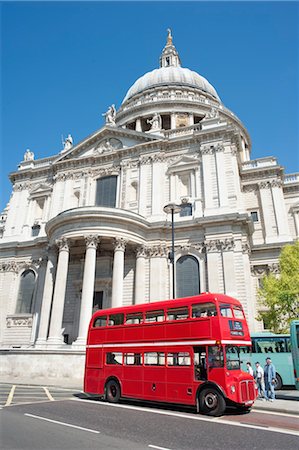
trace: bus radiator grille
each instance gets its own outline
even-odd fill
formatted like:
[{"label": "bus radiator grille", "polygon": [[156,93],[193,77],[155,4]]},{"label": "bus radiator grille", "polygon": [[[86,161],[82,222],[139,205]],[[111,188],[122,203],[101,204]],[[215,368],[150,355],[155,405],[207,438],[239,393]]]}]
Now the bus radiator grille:
[{"label": "bus radiator grille", "polygon": [[246,381],[241,382],[241,401],[244,402],[255,399],[255,390],[254,381],[248,380]]}]

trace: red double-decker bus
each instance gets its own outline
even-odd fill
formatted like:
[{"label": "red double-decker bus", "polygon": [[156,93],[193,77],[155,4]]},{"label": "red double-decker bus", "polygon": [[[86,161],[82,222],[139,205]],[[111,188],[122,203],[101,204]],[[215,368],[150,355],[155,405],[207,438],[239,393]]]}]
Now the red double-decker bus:
[{"label": "red double-decker bus", "polygon": [[126,398],[165,402],[196,406],[198,412],[213,416],[218,416],[224,413],[226,406],[232,405],[242,410],[249,410],[254,402],[256,395],[255,383],[252,376],[242,371],[240,365],[240,347],[250,346],[251,342],[247,324],[241,304],[238,300],[222,294],[203,293],[198,296],[97,311],[90,321],[86,351],[84,389],[85,393],[101,395],[109,402],[117,402],[121,397]]}]

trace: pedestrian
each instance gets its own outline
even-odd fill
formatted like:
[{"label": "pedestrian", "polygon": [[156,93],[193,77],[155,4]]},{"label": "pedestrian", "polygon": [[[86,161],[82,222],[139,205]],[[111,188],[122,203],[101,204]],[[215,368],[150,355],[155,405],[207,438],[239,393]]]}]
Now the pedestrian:
[{"label": "pedestrian", "polygon": [[252,376],[254,376],[253,371],[253,369],[250,362],[248,362],[246,363],[247,367],[247,372]]},{"label": "pedestrian", "polygon": [[[265,388],[265,399],[273,402],[275,398],[275,392],[276,372],[275,367],[272,362],[270,357],[266,357],[266,364],[264,368]],[[270,392],[270,397],[269,395]]]},{"label": "pedestrian", "polygon": [[256,369],[255,378],[258,390],[258,394],[260,399],[265,400],[265,389],[264,374],[264,370],[258,361],[255,364]]}]

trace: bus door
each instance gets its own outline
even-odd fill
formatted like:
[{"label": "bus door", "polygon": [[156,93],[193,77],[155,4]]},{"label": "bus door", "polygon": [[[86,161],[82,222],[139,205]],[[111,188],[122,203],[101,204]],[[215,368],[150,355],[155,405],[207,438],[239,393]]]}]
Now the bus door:
[{"label": "bus door", "polygon": [[199,346],[197,347],[193,347],[194,353],[194,379],[198,381],[206,381],[207,379],[207,370],[206,351],[206,347],[204,346]]},{"label": "bus door", "polygon": [[213,381],[221,386],[225,389],[226,383],[224,365],[224,356],[223,347],[218,345],[214,345],[212,346],[208,346],[208,380]]}]

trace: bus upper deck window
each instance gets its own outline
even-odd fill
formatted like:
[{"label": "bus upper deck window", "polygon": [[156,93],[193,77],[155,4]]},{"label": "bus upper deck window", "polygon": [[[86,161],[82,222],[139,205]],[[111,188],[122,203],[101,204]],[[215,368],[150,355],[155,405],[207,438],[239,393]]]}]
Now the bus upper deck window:
[{"label": "bus upper deck window", "polygon": [[122,325],[124,322],[124,314],[120,313],[118,314],[111,314],[109,317],[109,323],[108,321],[109,326],[111,326]]},{"label": "bus upper deck window", "polygon": [[244,319],[244,316],[243,311],[240,307],[234,306],[233,308],[234,316],[235,318],[240,319]]},{"label": "bus upper deck window", "polygon": [[187,319],[189,315],[188,312],[188,307],[183,307],[179,308],[174,308],[168,309],[167,314],[167,320],[171,321],[172,320],[178,320]]},{"label": "bus upper deck window", "polygon": [[220,310],[221,316],[226,317],[231,317],[229,318],[233,317],[232,311],[230,305],[226,305],[222,304],[221,306],[220,304]]},{"label": "bus upper deck window", "polygon": [[196,304],[192,305],[192,317],[212,317],[217,315],[216,305],[212,303],[198,303],[200,304]]},{"label": "bus upper deck window", "polygon": [[97,317],[94,322],[93,325],[93,327],[105,327],[107,322],[107,316],[100,316],[102,317]]},{"label": "bus upper deck window", "polygon": [[126,316],[125,324],[128,325],[133,324],[137,324],[141,323],[143,319],[143,315],[142,312],[138,312],[136,313],[128,313]]},{"label": "bus upper deck window", "polygon": [[162,310],[159,310],[155,311],[150,311],[146,312],[145,322],[160,322],[164,321],[164,311]]}]

